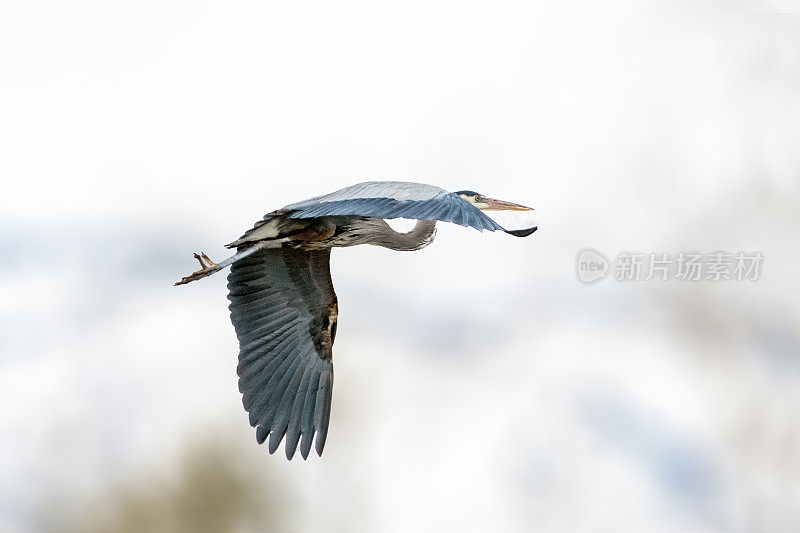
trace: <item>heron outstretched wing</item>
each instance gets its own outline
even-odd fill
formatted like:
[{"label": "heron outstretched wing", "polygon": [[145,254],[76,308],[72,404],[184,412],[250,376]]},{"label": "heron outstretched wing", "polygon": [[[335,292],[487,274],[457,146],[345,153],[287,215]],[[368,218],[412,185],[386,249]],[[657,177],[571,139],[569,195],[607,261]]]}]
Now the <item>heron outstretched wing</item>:
[{"label": "heron outstretched wing", "polygon": [[493,231],[505,229],[481,211],[458,195],[432,185],[406,182],[381,181],[360,183],[328,194],[286,206],[284,209],[291,211],[288,217],[296,219],[343,215],[353,215],[386,219],[403,218],[449,222],[476,229]]},{"label": "heron outstretched wing", "polygon": [[269,249],[260,251],[233,264],[228,280],[231,317],[240,345],[238,371],[240,392],[258,441],[262,444],[269,435],[269,451],[274,454],[285,434],[287,459],[294,455],[299,441],[302,457],[307,458],[316,432],[316,452],[321,455],[326,439],[330,413],[333,378],[332,347],[336,332],[338,309],[329,269],[330,250],[306,251],[291,249]]}]

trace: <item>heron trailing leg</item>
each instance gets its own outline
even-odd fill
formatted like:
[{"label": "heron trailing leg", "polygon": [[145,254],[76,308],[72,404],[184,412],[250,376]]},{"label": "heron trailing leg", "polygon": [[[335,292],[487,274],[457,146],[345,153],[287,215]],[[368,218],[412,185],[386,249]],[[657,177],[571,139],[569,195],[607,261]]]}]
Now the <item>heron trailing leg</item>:
[{"label": "heron trailing leg", "polygon": [[267,241],[262,241],[218,263],[214,263],[206,254],[201,252],[200,254],[195,253],[194,256],[199,262],[201,266],[200,270],[196,271],[189,275],[184,277],[173,285],[180,285],[187,284],[193,281],[209,276],[226,267],[238,260],[248,256],[263,248],[267,247],[270,243]]},{"label": "heron trailing leg", "polygon": [[210,275],[218,271],[222,268],[219,264],[213,262],[205,253],[201,252],[200,254],[195,253],[193,258],[197,259],[200,264],[201,268],[188,276],[184,277],[179,281],[174,284],[179,285],[186,284],[192,281],[198,280]]}]

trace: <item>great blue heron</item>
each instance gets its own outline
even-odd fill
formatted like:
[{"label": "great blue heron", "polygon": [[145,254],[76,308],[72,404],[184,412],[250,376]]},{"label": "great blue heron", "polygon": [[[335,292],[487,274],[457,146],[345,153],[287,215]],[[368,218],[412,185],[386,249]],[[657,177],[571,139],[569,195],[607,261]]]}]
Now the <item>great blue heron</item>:
[{"label": "great blue heron", "polygon": [[[333,379],[332,350],[337,328],[338,306],[330,275],[329,262],[331,248],[368,244],[406,251],[422,249],[434,240],[436,221],[451,222],[480,230],[501,231],[522,237],[532,234],[537,228],[513,231],[506,230],[482,212],[490,210],[531,210],[518,204],[492,199],[472,191],[449,192],[435,186],[415,183],[387,181],[360,183],[332,193],[289,205],[266,215],[238,239],[226,246],[237,250],[236,254],[219,263],[214,263],[203,253],[195,255],[202,268],[175,284],[180,285],[205,277],[231,265],[228,282],[231,317],[240,345],[238,371],[243,404],[260,445],[269,436],[269,452],[274,453],[286,435],[285,454],[291,460],[299,443],[302,457],[307,458],[316,432],[316,452],[322,454],[328,430]],[[406,233],[395,232],[383,219],[417,219],[414,229]]]}]

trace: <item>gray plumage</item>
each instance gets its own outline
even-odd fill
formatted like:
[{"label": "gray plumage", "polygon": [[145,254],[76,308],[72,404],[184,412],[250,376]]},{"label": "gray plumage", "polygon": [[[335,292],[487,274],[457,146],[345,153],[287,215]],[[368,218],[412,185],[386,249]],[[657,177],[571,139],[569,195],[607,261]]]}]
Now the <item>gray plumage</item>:
[{"label": "gray plumage", "polygon": [[481,230],[505,230],[496,222],[458,195],[435,186],[408,182],[388,181],[390,182],[367,182],[354,185],[332,193],[289,205],[283,208],[293,212],[288,216],[297,219],[342,215],[355,215],[385,219],[404,218],[422,220],[435,220],[452,223]]},{"label": "gray plumage", "polygon": [[[259,445],[268,440],[269,453],[274,453],[284,438],[287,458],[291,459],[299,446],[302,457],[307,458],[313,443],[321,456],[326,441],[330,416],[333,380],[332,351],[338,320],[338,306],[330,275],[329,263],[331,248],[370,244],[397,250],[418,250],[434,240],[436,221],[445,221],[480,230],[501,230],[517,236],[530,235],[536,228],[508,232],[485,214],[480,209],[530,209],[519,205],[483,197],[472,191],[449,192],[435,186],[404,182],[366,182],[290,205],[266,215],[241,237],[227,246],[238,250],[235,255],[218,264],[212,263],[205,254],[195,254],[202,268],[176,284],[189,283],[232,265],[228,280],[231,319],[239,342],[239,388]],[[383,219],[408,218],[417,220],[415,227],[407,233],[395,232]]]},{"label": "gray plumage", "polygon": [[307,458],[315,432],[317,452],[322,453],[327,433],[333,381],[332,354],[331,350],[336,329],[336,297],[330,277],[329,264],[330,250],[305,251],[281,248],[260,251],[234,263],[228,278],[231,318],[240,344],[239,363],[237,370],[245,410],[250,414],[250,424],[257,428],[257,439],[261,444],[270,433],[269,451],[274,453],[285,433],[287,435],[286,456],[291,459],[301,438],[301,455]]}]

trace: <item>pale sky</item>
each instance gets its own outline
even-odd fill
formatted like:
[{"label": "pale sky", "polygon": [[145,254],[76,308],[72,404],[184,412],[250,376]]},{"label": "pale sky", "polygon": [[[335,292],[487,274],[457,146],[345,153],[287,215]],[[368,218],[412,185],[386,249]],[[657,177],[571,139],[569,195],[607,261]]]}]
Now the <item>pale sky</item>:
[{"label": "pale sky", "polygon": [[[800,103],[800,21],[791,2],[529,2],[283,3],[140,2],[132,4],[82,1],[0,5],[0,208],[0,531],[33,531],[53,501],[74,506],[144,472],[165,470],[194,439],[222,433],[240,450],[242,465],[269,472],[296,495],[289,519],[298,529],[394,531],[789,531],[798,520],[800,380],[796,262]],[[436,243],[415,254],[365,247],[333,251],[333,276],[340,303],[332,423],[324,457],[290,462],[257,446],[236,388],[236,341],[228,316],[224,274],[178,289],[172,283],[195,268],[192,251],[224,258],[223,247],[270,210],[358,182],[377,178],[426,182],[451,190],[468,189],[535,207],[540,230],[527,240],[440,224]],[[761,251],[765,257],[762,279],[751,283],[604,282],[586,287],[575,278],[575,256],[585,246],[604,252]]]}]

